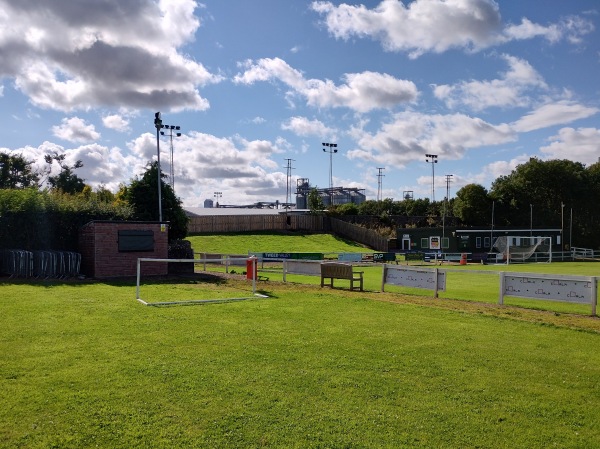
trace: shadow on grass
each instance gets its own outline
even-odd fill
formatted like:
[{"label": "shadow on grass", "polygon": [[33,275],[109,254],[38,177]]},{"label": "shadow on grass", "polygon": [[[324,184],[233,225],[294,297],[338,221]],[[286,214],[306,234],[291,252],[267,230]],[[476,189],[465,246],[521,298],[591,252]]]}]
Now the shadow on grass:
[{"label": "shadow on grass", "polygon": [[[60,286],[85,287],[92,285],[104,285],[114,287],[136,287],[136,276],[125,277],[106,279],[80,278],[22,278],[0,277],[0,285],[35,285],[50,288]],[[189,285],[207,283],[217,285],[224,285],[228,283],[229,279],[224,274],[213,274],[202,272],[204,273],[196,273],[162,276],[143,276],[143,285],[187,284]]]}]

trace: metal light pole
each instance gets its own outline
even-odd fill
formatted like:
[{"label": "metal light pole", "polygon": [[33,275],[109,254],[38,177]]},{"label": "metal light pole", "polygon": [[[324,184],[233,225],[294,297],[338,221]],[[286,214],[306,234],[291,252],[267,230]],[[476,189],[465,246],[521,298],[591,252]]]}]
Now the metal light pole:
[{"label": "metal light pole", "polygon": [[565,205],[561,200],[561,252],[564,251],[565,246],[564,239],[564,209]]},{"label": "metal light pole", "polygon": [[572,250],[572,239],[573,221],[573,209],[571,206],[570,211],[570,222],[569,227],[570,225],[569,234],[570,234],[569,239],[569,250],[573,251]]},{"label": "metal light pole", "polygon": [[158,194],[159,221],[162,222],[162,203],[161,198],[162,194],[161,183],[161,177],[160,154],[160,147],[159,130],[163,128],[161,116],[161,112],[156,112],[154,122],[156,130],[157,154],[157,158]]},{"label": "metal light pole", "polygon": [[323,147],[323,152],[329,153],[330,157],[329,178],[330,200],[330,206],[334,205],[333,204],[333,189],[332,166],[332,155],[337,152],[337,144],[333,143],[322,143]]},{"label": "metal light pole", "polygon": [[432,197],[432,203],[435,202],[435,175],[434,164],[438,162],[437,157],[438,159],[438,155],[434,154],[426,154],[426,162],[431,163],[432,167],[432,188],[431,193],[432,191],[431,199]]},{"label": "metal light pole", "polygon": [[533,206],[534,205],[530,204],[530,236],[532,236],[532,232],[533,216]]},{"label": "metal light pole", "polygon": [[492,212],[491,223],[490,242],[490,252],[492,251],[493,247],[493,238],[494,226],[495,216],[494,218],[495,210],[495,201],[492,201]]},{"label": "metal light pole", "polygon": [[181,132],[177,132],[180,130],[180,126],[174,125],[163,125],[163,128],[169,130],[167,135],[163,130],[159,133],[164,136],[166,135],[170,137],[170,172],[171,186],[174,192],[174,162],[173,139],[173,130],[177,131],[175,134],[176,138],[181,136]]}]

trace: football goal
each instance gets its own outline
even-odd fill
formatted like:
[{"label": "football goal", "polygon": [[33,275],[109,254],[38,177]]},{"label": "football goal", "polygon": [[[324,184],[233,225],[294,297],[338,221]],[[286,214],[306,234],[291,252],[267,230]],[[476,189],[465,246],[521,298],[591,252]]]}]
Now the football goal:
[{"label": "football goal", "polygon": [[[242,291],[241,297],[238,290],[233,290],[236,294],[232,294],[231,297],[226,296],[223,288],[216,290],[217,297],[211,297],[204,299],[188,299],[182,300],[178,299],[174,299],[167,301],[153,301],[142,299],[140,293],[142,282],[141,280],[142,264],[159,263],[172,263],[203,264],[206,268],[206,264],[223,264],[223,258],[205,259],[170,259],[148,258],[138,258],[137,263],[136,296],[136,300],[145,305],[150,306],[159,306],[214,303],[240,301],[257,298],[258,297],[267,298],[268,296],[258,293],[256,288],[257,276],[248,276],[252,282],[252,287]],[[227,260],[232,263],[239,262],[251,263],[252,269],[251,273],[257,273],[257,258],[231,258]],[[238,285],[244,285],[244,282]]]},{"label": "football goal", "polygon": [[535,262],[552,262],[552,237],[548,236],[501,236],[495,240],[493,246],[498,252],[498,259],[504,261],[508,264],[512,263]]}]

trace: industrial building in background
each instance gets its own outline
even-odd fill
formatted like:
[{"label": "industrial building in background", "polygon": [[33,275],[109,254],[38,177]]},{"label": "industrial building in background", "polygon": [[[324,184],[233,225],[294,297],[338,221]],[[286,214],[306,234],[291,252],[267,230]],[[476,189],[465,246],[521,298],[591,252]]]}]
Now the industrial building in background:
[{"label": "industrial building in background", "polygon": [[[332,187],[328,188],[316,189],[323,202],[324,206],[327,207],[331,205],[340,205],[349,203],[360,204],[366,200],[365,189],[340,187]],[[315,187],[311,186],[308,178],[301,178],[297,180],[296,199],[296,209],[308,209],[308,197],[310,193]]]}]

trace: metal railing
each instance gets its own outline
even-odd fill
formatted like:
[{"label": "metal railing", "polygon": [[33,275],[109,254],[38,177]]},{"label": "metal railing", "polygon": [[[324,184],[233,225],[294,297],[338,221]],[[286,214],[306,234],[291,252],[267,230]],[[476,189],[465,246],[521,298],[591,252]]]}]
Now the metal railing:
[{"label": "metal railing", "polygon": [[62,279],[79,276],[81,264],[81,254],[73,252],[63,251],[30,251],[10,249],[10,250],[0,250],[0,273],[11,278],[17,277],[22,278],[41,278],[45,279],[50,278]]}]

